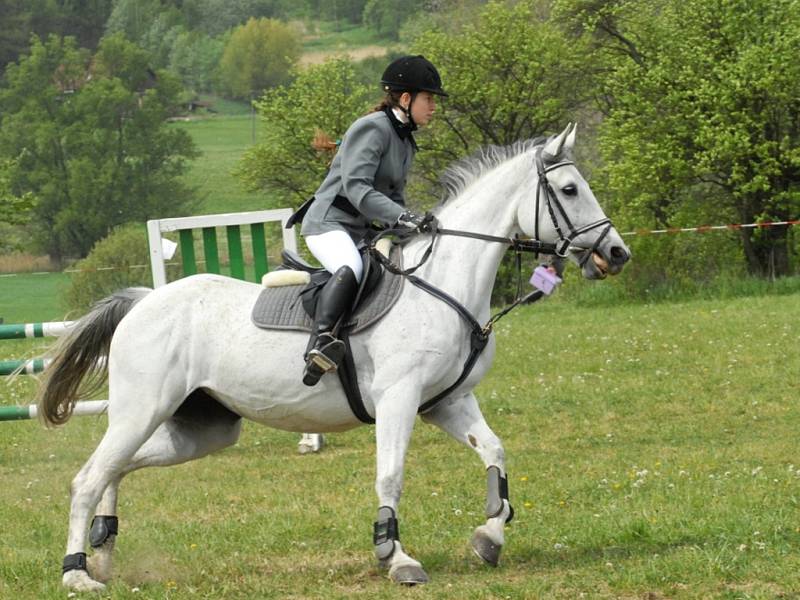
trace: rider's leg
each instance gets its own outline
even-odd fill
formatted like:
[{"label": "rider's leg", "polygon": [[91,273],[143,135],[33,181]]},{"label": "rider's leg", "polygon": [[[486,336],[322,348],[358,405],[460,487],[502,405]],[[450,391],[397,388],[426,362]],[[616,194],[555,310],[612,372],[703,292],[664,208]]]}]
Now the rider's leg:
[{"label": "rider's leg", "polygon": [[303,380],[306,385],[313,386],[325,372],[336,369],[344,354],[344,344],[334,336],[333,331],[338,321],[350,308],[358,288],[358,282],[362,272],[361,257],[349,235],[341,230],[305,238],[309,248],[327,270],[331,271],[333,275],[320,292],[317,302],[314,326],[306,353],[307,362]]}]

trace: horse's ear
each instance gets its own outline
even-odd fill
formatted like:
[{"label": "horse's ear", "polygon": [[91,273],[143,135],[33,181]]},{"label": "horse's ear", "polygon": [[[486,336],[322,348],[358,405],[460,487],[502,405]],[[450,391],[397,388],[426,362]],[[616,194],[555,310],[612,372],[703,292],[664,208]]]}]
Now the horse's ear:
[{"label": "horse's ear", "polygon": [[576,138],[577,124],[572,124],[572,128],[566,139],[564,146],[564,149],[569,152],[573,150]]},{"label": "horse's ear", "polygon": [[567,125],[564,131],[555,138],[549,141],[544,148],[543,151],[553,157],[559,156],[563,148],[568,135],[572,129],[572,125],[571,123]]}]

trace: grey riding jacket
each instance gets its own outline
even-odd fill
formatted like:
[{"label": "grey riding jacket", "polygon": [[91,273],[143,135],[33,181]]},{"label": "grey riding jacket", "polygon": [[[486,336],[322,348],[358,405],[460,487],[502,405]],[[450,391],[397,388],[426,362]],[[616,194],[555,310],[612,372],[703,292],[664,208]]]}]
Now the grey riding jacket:
[{"label": "grey riding jacket", "polygon": [[[326,178],[317,191],[313,202],[303,218],[301,230],[302,235],[315,235],[337,230],[344,230],[357,242],[365,237],[370,222],[374,221],[393,226],[405,209],[404,193],[407,175],[412,164],[416,146],[410,136],[400,137],[386,112],[377,111],[357,119],[346,132]],[[345,205],[346,211],[336,207],[348,202],[352,208]]]}]

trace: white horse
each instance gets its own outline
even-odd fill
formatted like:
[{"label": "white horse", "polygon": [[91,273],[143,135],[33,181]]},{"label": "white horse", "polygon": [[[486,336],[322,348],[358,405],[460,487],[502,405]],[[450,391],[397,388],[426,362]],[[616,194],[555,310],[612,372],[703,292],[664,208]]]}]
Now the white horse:
[{"label": "white horse", "polygon": [[[196,275],[154,290],[129,289],[101,301],[57,346],[54,361],[39,393],[40,414],[49,425],[64,423],[71,414],[82,378],[91,374],[97,357],[108,351],[109,400],[107,433],[72,482],[69,527],[62,583],[76,591],[102,590],[111,573],[111,556],[116,537],[117,490],[123,476],[142,467],[172,465],[195,459],[236,443],[243,417],[284,430],[330,432],[347,430],[362,424],[351,412],[337,376],[327,375],[312,389],[301,384],[307,333],[260,330],[251,324],[250,311],[261,290],[258,285],[215,275]],[[421,564],[404,551],[397,534],[397,511],[403,485],[404,459],[419,406],[457,381],[470,348],[470,329],[452,307],[407,282],[389,315],[351,340],[364,405],[376,422],[378,518],[374,542],[376,557],[394,581],[411,584],[428,581]],[[518,234],[557,243],[590,280],[619,272],[631,255],[619,235],[610,225],[588,185],[570,159],[576,131],[571,127],[542,144],[527,142],[489,150],[450,169],[451,197],[436,211],[441,226],[509,238]],[[487,470],[487,521],[472,534],[472,547],[483,560],[496,566],[504,540],[504,525],[513,513],[509,505],[502,443],[485,422],[472,390],[490,368],[494,354],[493,335],[467,379],[422,417],[478,453]],[[490,295],[499,264],[509,245],[465,237],[438,236],[432,256],[416,274],[455,298],[483,324],[490,317]],[[431,238],[422,234],[404,246],[404,265],[417,264]],[[86,560],[85,537],[94,513],[89,537],[95,553]]]}]

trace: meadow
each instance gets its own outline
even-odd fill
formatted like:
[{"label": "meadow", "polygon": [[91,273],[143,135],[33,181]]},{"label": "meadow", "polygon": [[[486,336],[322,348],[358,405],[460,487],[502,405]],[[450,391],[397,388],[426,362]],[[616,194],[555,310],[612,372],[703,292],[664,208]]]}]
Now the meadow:
[{"label": "meadow", "polygon": [[[567,303],[542,302],[506,316],[497,329],[499,351],[494,367],[477,390],[488,421],[505,443],[512,501],[516,509],[499,569],[485,567],[466,545],[472,529],[483,521],[484,471],[476,455],[419,421],[408,457],[400,531],[405,546],[427,568],[432,583],[413,589],[395,588],[375,566],[371,552],[371,528],[376,508],[372,427],[330,436],[321,455],[296,455],[297,436],[247,423],[237,446],[192,464],[133,473],[121,487],[116,577],[102,597],[125,598],[797,598],[800,587],[800,460],[797,455],[800,338],[794,319],[800,308],[800,295],[586,308]],[[53,432],[27,421],[0,424],[0,520],[0,598],[63,599],[59,571],[67,525],[69,481],[105,432],[105,417],[82,417]],[[0,391],[0,403],[18,402],[34,393],[32,378],[20,377]]]}]

